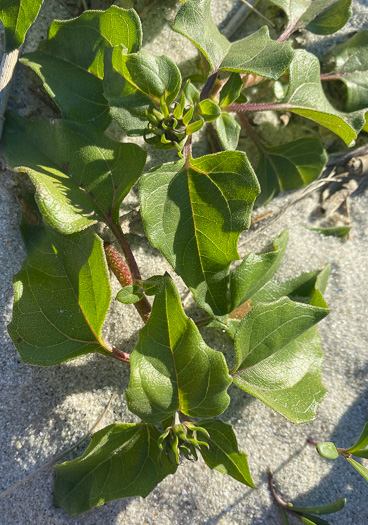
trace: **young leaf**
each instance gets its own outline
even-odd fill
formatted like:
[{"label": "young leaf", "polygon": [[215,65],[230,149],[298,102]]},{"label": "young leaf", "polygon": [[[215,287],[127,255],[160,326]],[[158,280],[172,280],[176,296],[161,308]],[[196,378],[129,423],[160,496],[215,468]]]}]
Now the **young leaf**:
[{"label": "young leaf", "polygon": [[353,111],[368,107],[368,30],[363,30],[354,35],[354,36],[341,44],[336,46],[330,51],[326,57],[330,65],[333,62],[332,70],[326,76],[330,76],[335,79],[340,80],[345,84],[347,89],[346,110]]},{"label": "young leaf", "polygon": [[327,35],[336,32],[346,24],[350,17],[352,12],[350,8],[352,0],[271,0],[273,4],[277,5],[284,10],[288,17],[288,24],[285,32],[288,36],[297,30],[305,28],[317,34]]},{"label": "young leaf", "polygon": [[115,299],[124,304],[131,304],[135,303],[139,301],[143,298],[143,292],[141,288],[137,285],[128,285],[121,289],[118,293]]},{"label": "young leaf", "polygon": [[311,514],[324,515],[335,513],[341,511],[345,507],[346,503],[346,498],[339,498],[331,503],[323,506],[311,507],[304,507],[292,506],[291,509],[294,512],[298,512]]},{"label": "young leaf", "polygon": [[352,458],[346,458],[347,460],[357,471],[367,482],[368,480],[368,469],[358,462],[356,461]]},{"label": "young leaf", "polygon": [[173,29],[188,38],[203,54],[209,63],[211,70],[226,70],[247,73],[258,74],[265,77],[277,79],[286,70],[292,59],[293,53],[290,43],[282,43],[271,40],[269,36],[268,28],[264,27],[247,37],[232,44],[220,33],[211,16],[211,0],[187,0],[179,10],[174,23]]},{"label": "young leaf", "polygon": [[111,115],[124,130],[130,135],[140,135],[147,124],[146,111],[152,109],[156,102],[158,106],[163,95],[168,106],[174,101],[179,93],[181,84],[181,75],[175,63],[166,56],[156,56],[144,50],[134,54],[126,54],[124,46],[118,46],[106,51],[105,61],[104,94],[111,107]]},{"label": "young leaf", "polygon": [[98,129],[104,129],[110,124],[109,107],[103,93],[103,57],[105,49],[115,45],[121,44],[127,53],[137,52],[141,46],[142,36],[140,21],[138,16],[134,10],[125,10],[113,5],[106,11],[86,11],[78,18],[65,21],[54,21],[50,28],[48,40],[40,43],[38,51],[26,54],[21,60],[25,65],[30,66],[41,79],[46,90],[60,108],[64,118],[91,124]]},{"label": "young leaf", "polygon": [[14,170],[28,173],[36,188],[36,200],[46,221],[59,231],[67,234],[79,231],[91,225],[99,219],[117,221],[121,202],[136,182],[143,171],[146,155],[138,145],[115,142],[91,127],[79,123],[61,120],[30,122],[14,114],[9,114],[6,119],[3,138],[4,144],[4,156],[9,164]]},{"label": "young leaf", "polygon": [[339,457],[339,454],[335,444],[332,442],[322,442],[317,444],[316,448],[319,455],[324,458],[329,459],[335,459]]},{"label": "young leaf", "polygon": [[346,452],[352,453],[352,454],[363,449],[368,446],[368,422],[367,422],[364,427],[357,441],[350,448],[346,449],[345,448]]},{"label": "young leaf", "polygon": [[4,25],[5,39],[5,53],[9,53],[20,47],[23,43],[27,32],[36,19],[42,4],[44,0],[2,0],[0,8],[0,19]]},{"label": "young leaf", "polygon": [[167,275],[163,278],[155,298],[151,314],[147,323],[140,332],[138,342],[131,356],[131,375],[129,387],[126,393],[129,409],[144,421],[150,423],[158,423],[179,410],[190,417],[212,417],[221,414],[229,405],[229,397],[226,392],[231,380],[223,354],[211,349],[206,345],[193,321],[186,317],[180,302],[180,297],[171,278]]},{"label": "young leaf", "polygon": [[14,285],[15,299],[12,320],[8,327],[9,333],[23,361],[34,365],[45,366],[56,365],[93,352],[106,353],[106,347],[101,335],[101,330],[110,302],[110,284],[101,240],[90,230],[66,236],[60,234],[51,228],[30,224],[22,220],[21,231],[28,255],[21,269],[14,277]]},{"label": "young leaf", "polygon": [[256,397],[295,423],[307,422],[314,418],[317,404],[323,397],[325,392],[320,379],[320,368],[322,353],[318,334],[313,325],[325,317],[328,313],[327,309],[290,301],[287,297],[270,304],[257,304],[246,316],[240,324],[235,337],[235,348],[237,356],[237,363],[233,376],[234,383],[242,389]]},{"label": "young leaf", "polygon": [[142,177],[140,185],[140,200],[142,217],[147,235],[152,245],[160,250],[193,293],[199,305],[215,315],[225,315],[228,310],[228,301],[227,297],[229,264],[234,260],[238,259],[237,244],[240,233],[249,225],[250,215],[255,198],[259,191],[258,182],[244,152],[234,151],[205,156],[197,159],[190,159],[188,165],[184,160],[159,166],[152,169]]},{"label": "young leaf", "polygon": [[348,146],[355,139],[365,123],[364,111],[359,111],[347,114],[336,110],[328,101],[322,89],[320,78],[320,66],[317,57],[303,50],[297,50],[294,58],[290,66],[290,80],[287,93],[285,97],[275,109],[287,108],[288,110],[315,121],[319,124],[329,129],[341,137]]},{"label": "young leaf", "polygon": [[206,99],[201,101],[198,105],[198,113],[206,122],[210,122],[217,119],[220,115],[221,111],[220,107],[216,103],[209,99]]},{"label": "young leaf", "polygon": [[240,124],[228,113],[222,112],[218,118],[215,123],[215,127],[221,144],[224,150],[236,150],[239,140],[241,128]]},{"label": "young leaf", "polygon": [[261,193],[256,202],[257,205],[263,205],[268,202],[281,191],[286,191],[299,188],[308,184],[320,176],[328,158],[327,154],[319,140],[314,137],[306,137],[289,143],[273,147],[269,147],[263,146],[260,150],[260,160],[256,172],[259,181],[261,186]]},{"label": "young leaf", "polygon": [[91,508],[119,498],[138,496],[146,497],[166,476],[175,472],[177,467],[166,456],[161,454],[157,443],[160,433],[154,426],[143,424],[128,424],[123,423],[109,425],[93,435],[91,442],[83,455],[73,461],[65,462],[55,467],[57,473],[54,490],[54,505],[63,508],[71,515],[79,514]]},{"label": "young leaf", "polygon": [[231,104],[236,101],[239,97],[243,89],[243,82],[241,76],[237,73],[231,73],[230,77],[222,88],[220,92],[220,97],[219,102],[220,106],[227,106]]},{"label": "young leaf", "polygon": [[315,231],[325,236],[332,236],[337,237],[342,239],[346,239],[351,231],[351,227],[349,226],[337,226],[335,227],[308,227],[307,229],[311,231]]},{"label": "young leaf", "polygon": [[215,469],[221,473],[229,475],[238,481],[246,485],[254,488],[255,486],[250,473],[248,464],[247,457],[244,451],[239,451],[236,437],[232,428],[230,425],[217,420],[200,421],[201,427],[205,428],[210,433],[210,441],[209,439],[210,448],[201,447],[201,453],[205,462],[211,469]]},{"label": "young leaf", "polygon": [[232,311],[241,304],[244,303],[263,287],[273,276],[280,264],[285,253],[288,242],[288,232],[284,231],[273,243],[274,250],[270,252],[257,255],[253,253],[248,254],[240,265],[230,274],[230,311]]}]

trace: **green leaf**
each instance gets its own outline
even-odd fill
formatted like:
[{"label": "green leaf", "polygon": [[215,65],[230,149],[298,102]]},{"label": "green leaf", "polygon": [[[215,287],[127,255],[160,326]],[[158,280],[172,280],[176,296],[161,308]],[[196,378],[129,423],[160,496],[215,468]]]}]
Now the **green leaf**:
[{"label": "green leaf", "polygon": [[228,113],[222,112],[218,119],[216,120],[215,125],[218,136],[221,144],[224,150],[236,150],[239,140],[241,128],[240,124]]},{"label": "green leaf", "polygon": [[105,61],[104,94],[109,103],[112,116],[120,126],[130,135],[141,135],[147,124],[146,111],[153,109],[155,102],[158,106],[163,95],[168,106],[175,100],[179,93],[181,84],[181,78],[180,71],[172,60],[165,56],[156,56],[144,50],[133,54],[126,54],[123,46],[117,46],[106,52]]},{"label": "green leaf", "polygon": [[363,458],[368,459],[368,449],[366,449],[364,450],[354,451],[353,454],[354,456]]},{"label": "green leaf", "polygon": [[142,288],[144,291],[146,295],[151,296],[156,295],[157,292],[159,288],[160,283],[164,276],[162,275],[154,275],[149,278],[141,283]]},{"label": "green leaf", "polygon": [[290,43],[282,43],[271,40],[266,26],[247,37],[231,44],[220,32],[214,22],[211,15],[211,0],[187,0],[179,10],[172,29],[188,38],[203,54],[209,63],[211,70],[225,70],[257,74],[269,78],[277,79],[286,70],[292,59],[293,53]]},{"label": "green leaf", "polygon": [[200,101],[200,93],[198,89],[194,86],[190,80],[187,80],[183,90],[186,98],[189,103],[193,106]]},{"label": "green leaf", "polygon": [[221,414],[229,405],[229,397],[226,392],[231,380],[223,354],[211,349],[206,345],[193,321],[186,317],[180,302],[180,297],[171,278],[167,274],[163,279],[155,298],[151,314],[147,323],[140,332],[138,342],[131,356],[131,375],[129,387],[126,393],[129,410],[148,423],[159,423],[178,410],[191,417],[212,417]]},{"label": "green leaf", "polygon": [[350,453],[354,453],[368,446],[368,422],[367,422],[364,427],[357,441],[350,448],[346,449],[345,450]]},{"label": "green leaf", "polygon": [[335,444],[332,442],[320,442],[316,447],[318,454],[322,457],[328,459],[335,459],[339,457],[339,454]]},{"label": "green leaf", "polygon": [[329,523],[325,520],[321,518],[305,513],[301,514],[302,513],[296,513],[300,520],[307,525],[329,525]]},{"label": "green leaf", "polygon": [[267,253],[259,254],[250,253],[246,256],[241,264],[230,274],[230,311],[232,311],[240,305],[248,300],[266,284],[273,276],[280,264],[286,250],[289,236],[286,230],[273,242],[273,251]]},{"label": "green leaf", "polygon": [[238,73],[231,73],[230,77],[222,88],[220,92],[220,97],[219,102],[220,106],[227,106],[231,104],[236,101],[239,97],[243,89],[243,83],[242,79]]},{"label": "green leaf", "polygon": [[201,447],[201,454],[207,466],[218,471],[223,474],[227,474],[236,480],[246,485],[254,488],[255,486],[250,473],[248,464],[247,457],[244,451],[239,451],[236,437],[231,425],[216,420],[200,421],[201,427],[205,428],[210,433],[210,441],[209,439],[210,448]]},{"label": "green leaf", "polygon": [[314,418],[317,404],[324,396],[325,390],[322,386],[320,376],[320,367],[322,355],[318,331],[312,326],[329,314],[327,309],[294,302],[285,297],[273,303],[267,304],[258,304],[242,319],[235,337],[235,347],[237,358],[237,364],[233,372],[233,381],[237,386],[256,397],[295,423],[307,422]]},{"label": "green leaf", "polygon": [[0,19],[4,25],[5,35],[5,53],[9,53],[18,48],[23,44],[27,32],[36,19],[42,4],[44,0],[2,0],[0,8]]},{"label": "green leaf", "polygon": [[124,304],[131,304],[135,303],[139,301],[143,298],[143,292],[141,288],[137,285],[128,285],[121,289],[118,293],[115,299]]},{"label": "green leaf", "polygon": [[337,237],[342,239],[346,239],[351,231],[351,227],[349,226],[338,226],[336,227],[307,227],[307,229],[311,231],[315,231],[325,236],[332,236]]},{"label": "green leaf", "polygon": [[305,28],[314,33],[326,35],[331,34],[342,28],[347,22],[351,15],[351,0],[271,0],[271,2],[284,10],[288,17],[288,24],[285,32],[288,36],[297,30]]},{"label": "green leaf", "polygon": [[143,424],[129,424],[121,423],[107,426],[93,435],[91,442],[83,455],[73,461],[65,462],[55,467],[57,473],[54,490],[54,505],[63,508],[71,515],[79,514],[91,508],[119,498],[138,496],[146,497],[166,476],[175,472],[177,467],[169,461],[165,455],[161,455],[157,443],[160,433],[154,426]]},{"label": "green leaf", "polygon": [[346,503],[346,498],[340,498],[329,504],[323,506],[311,507],[304,507],[292,506],[291,509],[294,512],[308,513],[311,514],[323,515],[335,513],[341,511],[345,507]]},{"label": "green leaf", "polygon": [[14,291],[15,295],[12,320],[8,327],[9,333],[23,361],[34,365],[45,366],[56,365],[93,352],[106,353],[106,346],[100,333],[110,302],[110,284],[101,240],[90,230],[66,236],[61,234],[50,228],[27,223],[23,219],[21,231],[27,252],[27,257],[20,271],[14,277]]},{"label": "green leaf", "polygon": [[113,6],[106,11],[86,11],[78,18],[65,21],[54,21],[50,28],[48,40],[40,43],[38,51],[24,55],[21,61],[32,69],[41,79],[45,89],[59,107],[65,119],[75,120],[90,124],[99,129],[104,129],[110,124],[109,107],[103,93],[103,86],[102,79],[104,74],[103,59],[105,49],[115,45],[121,44],[127,53],[135,52],[139,50],[142,38],[140,21],[138,16],[134,10],[126,10]]},{"label": "green leaf", "polygon": [[352,113],[344,113],[336,110],[328,101],[323,91],[320,79],[320,66],[317,57],[303,50],[297,50],[294,58],[290,66],[290,80],[287,93],[285,97],[275,109],[286,108],[290,111],[308,118],[329,129],[341,137],[347,145],[350,145],[365,124],[364,112],[360,111]]},{"label": "green leaf", "polygon": [[190,159],[188,166],[184,160],[159,166],[152,169],[141,178],[140,187],[140,198],[142,218],[147,235],[152,245],[160,250],[193,293],[199,305],[214,315],[225,315],[228,310],[228,278],[229,266],[232,261],[239,258],[237,251],[237,244],[240,233],[249,226],[250,215],[255,198],[259,191],[258,183],[245,154],[237,151],[209,155],[196,159]]},{"label": "green leaf", "polygon": [[358,462],[351,458],[346,458],[347,460],[357,471],[367,482],[368,480],[368,469]]},{"label": "green leaf", "polygon": [[9,114],[6,119],[3,138],[5,159],[15,171],[27,172],[36,188],[36,200],[46,221],[59,231],[68,234],[79,231],[93,224],[99,219],[105,221],[118,220],[120,206],[122,201],[139,178],[144,168],[146,155],[138,145],[115,142],[91,127],[79,123],[59,120],[31,122],[14,114]]},{"label": "green leaf", "polygon": [[206,122],[210,122],[215,120],[220,116],[221,112],[221,111],[220,107],[216,103],[209,99],[206,99],[201,101],[198,105],[198,113]]},{"label": "green leaf", "polygon": [[327,154],[320,141],[314,137],[305,137],[295,141],[278,146],[272,147],[263,146],[260,150],[260,160],[256,171],[257,177],[261,186],[261,193],[256,202],[257,205],[264,205],[277,195],[281,191],[286,191],[303,187],[311,182],[320,176],[328,159]]},{"label": "green leaf", "polygon": [[345,85],[347,89],[346,110],[351,111],[367,108],[368,102],[368,30],[363,30],[354,35],[354,36],[341,44],[336,46],[330,51],[326,57],[331,70],[327,75],[332,75],[334,79],[341,80]]}]

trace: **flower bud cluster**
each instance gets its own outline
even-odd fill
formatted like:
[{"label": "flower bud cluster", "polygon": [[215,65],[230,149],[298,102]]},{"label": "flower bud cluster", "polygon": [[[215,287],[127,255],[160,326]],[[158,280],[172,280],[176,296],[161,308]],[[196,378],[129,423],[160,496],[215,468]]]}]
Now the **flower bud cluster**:
[{"label": "flower bud cluster", "polygon": [[183,458],[196,461],[198,458],[197,451],[200,451],[200,447],[203,446],[209,449],[210,447],[207,441],[199,440],[198,437],[198,433],[202,434],[206,440],[210,440],[210,435],[204,428],[197,426],[192,422],[185,421],[181,423],[176,422],[173,426],[166,428],[165,432],[158,438],[158,445],[161,453],[165,453],[173,464],[179,465]]}]

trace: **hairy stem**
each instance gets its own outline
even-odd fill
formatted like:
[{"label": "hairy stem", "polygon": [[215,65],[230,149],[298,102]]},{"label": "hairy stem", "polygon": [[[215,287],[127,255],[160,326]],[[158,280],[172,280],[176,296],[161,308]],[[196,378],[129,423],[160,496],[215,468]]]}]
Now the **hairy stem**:
[{"label": "hairy stem", "polygon": [[259,111],[275,110],[279,110],[284,108],[291,107],[286,104],[280,104],[270,103],[266,104],[262,103],[246,103],[242,104],[232,104],[228,106],[221,108],[226,111],[233,112]]}]

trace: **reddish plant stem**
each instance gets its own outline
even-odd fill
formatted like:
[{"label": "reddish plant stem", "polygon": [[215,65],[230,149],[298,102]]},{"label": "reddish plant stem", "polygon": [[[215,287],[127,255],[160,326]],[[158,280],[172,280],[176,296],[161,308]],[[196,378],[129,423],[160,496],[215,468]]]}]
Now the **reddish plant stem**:
[{"label": "reddish plant stem", "polygon": [[284,31],[277,40],[279,42],[283,42],[288,39],[291,35],[296,29],[296,25],[298,25],[295,23]]},{"label": "reddish plant stem", "polygon": [[329,74],[321,74],[320,77],[321,81],[325,81],[332,80],[340,79],[344,77],[344,74],[342,73],[333,73]]},{"label": "reddish plant stem", "polygon": [[287,104],[263,103],[246,103],[242,104],[232,104],[221,109],[226,111],[233,112],[259,111],[275,110],[286,109],[293,106]]},{"label": "reddish plant stem", "polygon": [[244,128],[248,135],[262,152],[265,156],[269,156],[268,152],[267,151],[264,147],[258,136],[255,132],[249,121],[243,113],[239,112],[238,111],[237,116],[242,127]]},{"label": "reddish plant stem", "polygon": [[270,468],[268,466],[268,483],[270,491],[273,497],[277,503],[279,505],[286,510],[289,508],[287,504],[277,493],[274,485],[274,481],[273,474]]},{"label": "reddish plant stem", "polygon": [[186,169],[188,170],[190,166],[190,162],[192,150],[192,136],[189,136],[189,137],[184,147],[183,153],[185,158],[186,164]]},{"label": "reddish plant stem", "polygon": [[[112,244],[109,243],[105,245],[105,252],[108,264],[115,276],[119,282],[123,287],[131,285],[135,282],[128,266],[123,259],[121,255],[118,251]],[[151,306],[146,296],[145,296],[139,301],[133,304],[142,319],[145,324],[149,317],[151,310]]]}]

